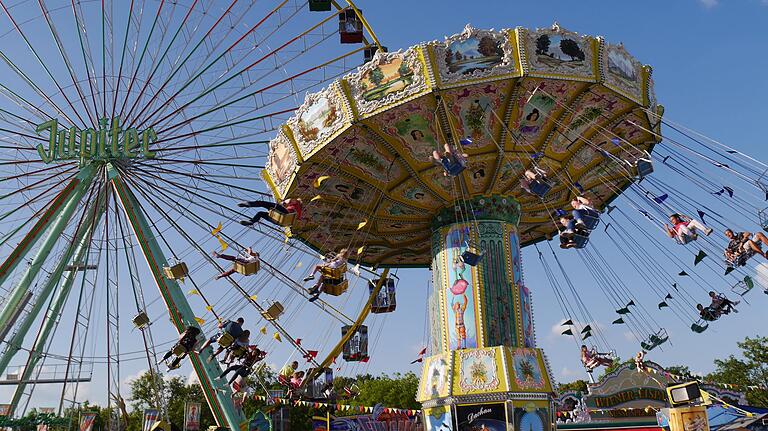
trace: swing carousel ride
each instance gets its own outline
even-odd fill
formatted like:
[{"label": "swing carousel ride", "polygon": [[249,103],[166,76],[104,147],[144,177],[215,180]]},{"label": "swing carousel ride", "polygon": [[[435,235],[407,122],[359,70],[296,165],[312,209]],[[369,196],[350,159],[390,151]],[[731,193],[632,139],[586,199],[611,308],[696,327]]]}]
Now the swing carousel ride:
[{"label": "swing carousel ride", "polygon": [[[280,378],[294,399],[330,400],[333,375],[363,372],[396,301],[397,267],[431,268],[429,345],[418,395],[427,424],[452,424],[451,414],[468,403],[502,409],[502,416],[546,430],[553,426],[552,381],[545,355],[536,347],[530,291],[523,279],[521,247],[533,246],[565,318],[563,334],[601,351],[610,351],[610,343],[583,296],[600,294],[644,351],[664,348],[671,338],[659,322],[664,312],[697,333],[731,310],[719,292],[732,285],[731,295],[746,295],[756,284],[750,275],[768,241],[759,235],[738,236],[754,229],[753,213],[765,229],[768,222],[758,206],[766,191],[765,164],[665,119],[655,97],[650,67],[642,65],[620,45],[560,28],[485,31],[467,26],[462,33],[395,52],[385,50],[355,4],[323,0],[199,4],[195,2],[20,2],[4,8],[1,55],[7,69],[0,87],[2,202],[0,287],[1,373],[16,371],[10,413],[23,414],[39,386],[58,385],[60,410],[82,400],[81,385],[103,372],[109,406],[121,404],[121,369],[131,362],[144,362],[154,376],[190,363],[218,425],[234,428],[248,422],[234,401],[266,390],[256,373],[222,381],[219,359],[234,357],[251,361],[246,371],[265,358],[274,364],[307,363],[304,379]],[[661,302],[645,305],[609,263],[624,258]],[[560,260],[579,259],[600,291],[579,291]],[[667,172],[693,184],[711,204],[673,191]],[[709,307],[695,308],[709,290],[716,292]],[[727,241],[720,232],[728,226],[739,232]],[[158,390],[156,405],[162,412],[166,401]],[[596,237],[610,240],[606,247],[593,245]],[[695,219],[668,220],[676,212]]]}]

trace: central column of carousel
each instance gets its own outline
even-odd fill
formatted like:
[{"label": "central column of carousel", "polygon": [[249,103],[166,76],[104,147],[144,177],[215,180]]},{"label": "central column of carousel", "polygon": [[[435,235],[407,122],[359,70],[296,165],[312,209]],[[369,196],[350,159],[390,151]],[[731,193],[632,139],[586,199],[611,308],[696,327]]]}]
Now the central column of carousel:
[{"label": "central column of carousel", "polygon": [[433,291],[430,301],[432,356],[425,358],[418,399],[423,405],[426,430],[482,430],[551,431],[555,426],[552,398],[552,382],[544,353],[535,347],[534,328],[530,293],[523,280],[519,240],[517,227],[520,216],[520,206],[513,198],[501,196],[488,196],[477,198],[440,212],[433,221],[432,254]]}]

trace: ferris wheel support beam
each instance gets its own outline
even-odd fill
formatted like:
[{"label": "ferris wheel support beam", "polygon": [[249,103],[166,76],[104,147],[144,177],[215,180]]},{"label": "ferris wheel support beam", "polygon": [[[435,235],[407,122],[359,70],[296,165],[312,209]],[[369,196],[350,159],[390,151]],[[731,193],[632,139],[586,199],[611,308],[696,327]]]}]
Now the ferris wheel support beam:
[{"label": "ferris wheel support beam", "polygon": [[18,306],[52,250],[70,220],[83,196],[90,186],[96,174],[96,167],[92,164],[84,167],[80,172],[57,197],[54,202],[0,267],[0,284],[3,284],[23,258],[46,231],[49,231],[29,266],[8,298],[0,314],[0,327],[5,327],[10,324],[11,319]]},{"label": "ferris wheel support beam", "polygon": [[[194,314],[183,292],[176,281],[166,278],[163,273],[163,267],[169,264],[155,237],[149,224],[141,210],[140,205],[115,168],[108,164],[108,177],[129,222],[170,315],[171,321],[178,333],[182,333],[189,326],[199,327]],[[233,430],[239,429],[244,422],[242,414],[233,405],[231,389],[221,380],[216,379],[221,372],[218,362],[212,360],[210,348],[199,354],[191,352],[189,357],[214,417],[218,426],[228,427]]]},{"label": "ferris wheel support beam", "polygon": [[[2,374],[21,345],[28,330],[43,306],[47,303],[47,298],[55,288],[64,273],[70,260],[76,265],[82,262],[88,250],[95,229],[105,211],[105,201],[101,200],[97,207],[90,211],[67,250],[55,269],[49,277],[34,306],[33,310],[27,315],[14,336],[8,343],[9,347],[0,358],[0,374]],[[42,326],[29,353],[27,361],[11,402],[9,415],[13,415],[34,370],[42,355],[51,333],[68,298],[78,273],[78,269],[72,269],[65,274],[59,290],[46,314]]]}]

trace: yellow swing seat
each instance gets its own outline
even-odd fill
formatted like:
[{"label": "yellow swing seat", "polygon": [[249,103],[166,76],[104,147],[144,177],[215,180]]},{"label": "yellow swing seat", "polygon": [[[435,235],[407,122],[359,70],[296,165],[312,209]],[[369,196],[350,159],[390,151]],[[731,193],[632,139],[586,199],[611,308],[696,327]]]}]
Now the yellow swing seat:
[{"label": "yellow swing seat", "polygon": [[173,280],[182,280],[188,276],[189,272],[188,268],[185,262],[181,262],[169,267],[167,266],[163,268],[164,273],[167,278]]},{"label": "yellow swing seat", "polygon": [[290,227],[295,222],[296,214],[295,212],[290,212],[286,214],[283,213],[274,209],[269,209],[269,217],[282,227]]},{"label": "yellow swing seat", "polygon": [[271,321],[278,319],[280,315],[282,315],[284,311],[284,307],[281,303],[276,301],[272,304],[266,310],[262,312],[262,315],[266,320]]},{"label": "yellow swing seat", "polygon": [[252,262],[244,263],[237,261],[234,262],[234,267],[235,271],[245,276],[255,275],[260,269],[260,260],[256,260]]},{"label": "yellow swing seat", "polygon": [[226,348],[230,346],[234,343],[235,340],[233,336],[229,333],[225,332],[219,337],[217,341],[220,346]]},{"label": "yellow swing seat", "polygon": [[132,320],[133,324],[139,329],[142,329],[149,325],[150,321],[150,320],[146,312],[142,311],[141,310]]},{"label": "yellow swing seat", "polygon": [[321,267],[321,273],[323,277],[333,279],[343,279],[345,274],[347,271],[347,265],[345,264],[337,268],[332,268],[324,266]]},{"label": "yellow swing seat", "polygon": [[183,355],[183,354],[187,353],[187,349],[182,345],[181,344],[177,344],[173,347],[172,351],[174,355],[179,356]]},{"label": "yellow swing seat", "polygon": [[231,356],[235,358],[240,358],[244,357],[248,349],[244,346],[236,346],[232,348],[231,347],[230,352]]}]

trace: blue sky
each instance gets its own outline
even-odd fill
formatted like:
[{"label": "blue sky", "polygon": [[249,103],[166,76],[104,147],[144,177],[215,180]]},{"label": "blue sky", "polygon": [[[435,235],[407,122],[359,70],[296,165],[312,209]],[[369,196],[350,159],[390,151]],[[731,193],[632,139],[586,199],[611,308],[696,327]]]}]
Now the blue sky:
[{"label": "blue sky", "polygon": [[[467,23],[479,28],[546,27],[557,21],[562,27],[581,33],[605,36],[611,43],[623,42],[629,52],[643,62],[653,66],[657,97],[666,108],[666,118],[680,123],[764,161],[766,156],[763,134],[759,128],[768,116],[764,102],[768,97],[768,86],[764,81],[768,58],[763,55],[768,38],[763,29],[768,20],[768,4],[765,0],[699,1],[694,0],[629,2],[597,1],[510,1],[460,2],[456,1],[378,2],[361,0],[358,5],[364,12],[383,44],[394,50],[460,32]],[[372,359],[369,364],[344,367],[344,373],[419,371],[419,365],[408,365],[426,344],[426,306],[429,272],[425,270],[403,270],[399,272],[398,309],[394,314],[373,317],[371,321]],[[753,291],[739,313],[719,321],[703,335],[696,335],[680,322],[661,312],[652,312],[672,335],[672,345],[661,352],[655,351],[648,357],[664,365],[687,364],[696,372],[711,371],[713,359],[724,357],[736,351],[736,342],[746,336],[767,335],[763,310],[768,297]],[[523,256],[526,284],[532,292],[538,346],[547,352],[556,381],[566,381],[586,377],[579,363],[576,345],[560,335],[557,325],[564,319],[533,249],[524,249]],[[565,265],[572,273],[579,293],[597,320],[605,327],[610,346],[623,358],[634,354],[638,347],[620,328],[609,328],[615,315],[590,277],[580,268],[577,257],[561,254]],[[624,260],[616,259],[613,266],[639,300],[654,308],[656,297],[648,293],[644,278],[636,273]],[[325,339],[326,350],[338,336],[337,327],[327,334],[314,328],[315,317],[304,313],[313,311],[305,306],[292,323],[303,332],[296,337]],[[695,197],[701,196],[681,178],[660,169],[659,175],[678,187],[673,193]],[[104,370],[96,370],[93,384],[85,386],[85,397],[94,400],[103,399]],[[122,380],[126,381],[146,368],[145,361],[135,360],[123,364]],[[291,354],[285,345],[272,344],[270,363],[281,365]],[[58,389],[39,390],[34,404],[50,406],[58,397]],[[342,300],[351,308],[362,301],[365,292],[361,287]],[[594,239],[592,247],[606,247],[606,255],[612,256],[607,239],[600,237]],[[169,331],[158,324],[157,339],[165,341],[174,337]],[[9,387],[0,387],[0,403],[10,396]],[[128,351],[137,346],[128,337],[123,350]],[[151,307],[156,314],[162,312],[156,300]],[[186,364],[177,374],[190,375]],[[305,269],[311,262],[303,259]]]}]

